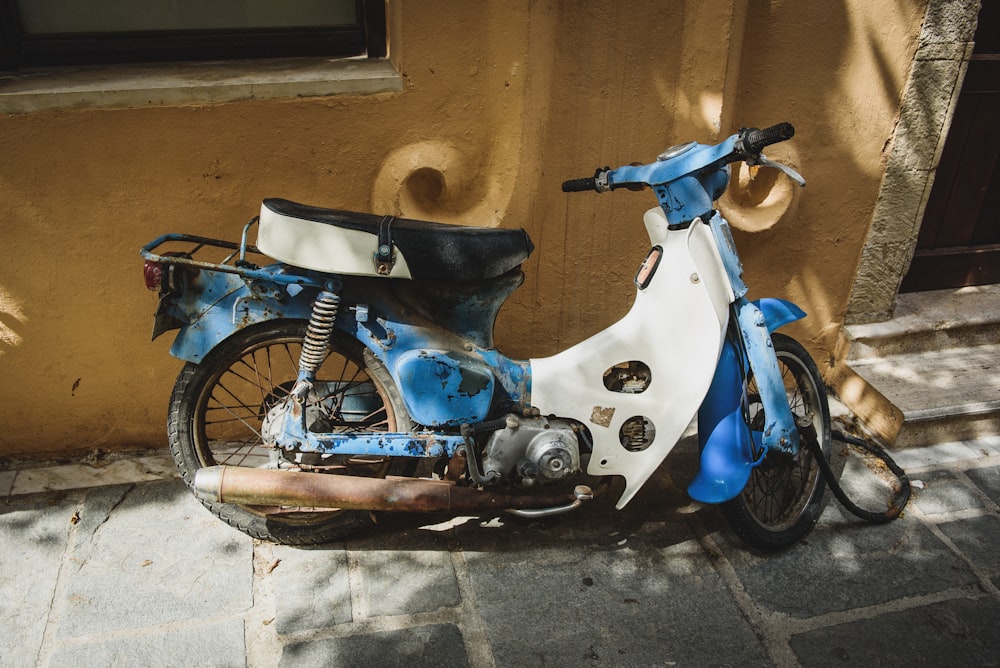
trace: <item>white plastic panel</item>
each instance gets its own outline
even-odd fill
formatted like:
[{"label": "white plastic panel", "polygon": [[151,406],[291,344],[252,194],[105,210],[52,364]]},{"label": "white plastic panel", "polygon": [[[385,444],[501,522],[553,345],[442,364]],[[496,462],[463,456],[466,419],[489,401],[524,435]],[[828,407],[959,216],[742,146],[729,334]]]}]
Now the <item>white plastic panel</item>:
[{"label": "white plastic panel", "polygon": [[[257,247],[265,254],[287,264],[328,273],[368,276],[377,276],[373,258],[378,242],[377,236],[361,231],[344,229],[331,225],[285,216],[262,205],[258,229]],[[395,251],[396,261],[388,277],[410,279],[411,275],[405,258],[397,247]]]},{"label": "white plastic panel", "polygon": [[[627,503],[666,457],[694,416],[710,386],[727,327],[729,302],[732,294],[709,228],[697,220],[688,230],[669,232],[661,228],[664,255],[649,287],[637,293],[635,303],[623,319],[598,334],[552,357],[531,360],[532,384],[531,401],[542,413],[577,419],[588,426],[594,439],[594,450],[587,472],[594,475],[623,475],[627,486],[617,505],[620,509]],[[607,390],[602,381],[605,370],[627,360],[640,360],[651,369],[651,383],[642,394],[623,394]],[[656,430],[655,440],[647,449],[635,452],[624,449],[619,441],[619,431],[623,423],[635,415],[650,418]]]}]

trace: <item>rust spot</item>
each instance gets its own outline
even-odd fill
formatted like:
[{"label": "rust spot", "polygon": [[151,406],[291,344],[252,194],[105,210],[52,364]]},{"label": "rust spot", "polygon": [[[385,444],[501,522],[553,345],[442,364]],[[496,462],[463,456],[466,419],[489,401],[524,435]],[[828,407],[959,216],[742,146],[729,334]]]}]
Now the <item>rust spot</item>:
[{"label": "rust spot", "polygon": [[594,406],[590,420],[593,423],[605,427],[609,427],[610,424],[615,411],[614,407],[608,407]]},{"label": "rust spot", "polygon": [[453,455],[448,462],[445,479],[453,482],[457,482],[465,471],[467,462],[465,455],[464,450],[460,450]]}]

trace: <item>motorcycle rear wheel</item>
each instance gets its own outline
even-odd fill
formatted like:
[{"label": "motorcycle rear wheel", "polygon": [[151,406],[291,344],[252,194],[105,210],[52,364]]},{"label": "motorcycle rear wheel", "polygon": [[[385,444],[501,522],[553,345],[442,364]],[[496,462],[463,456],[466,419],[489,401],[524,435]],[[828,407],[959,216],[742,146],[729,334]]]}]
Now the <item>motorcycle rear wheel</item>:
[{"label": "motorcycle rear wheel", "polygon": [[[299,354],[307,323],[295,320],[278,320],[251,326],[231,336],[210,352],[200,364],[188,363],[179,374],[171,397],[168,424],[168,440],[175,464],[183,480],[191,487],[197,469],[218,464],[255,467],[272,466],[280,459],[283,466],[293,466],[289,457],[264,446],[260,428],[265,415],[291,388],[297,376]],[[386,370],[369,367],[364,360],[362,344],[335,330],[328,355],[317,373],[317,387],[326,387],[326,396],[314,400],[341,398],[349,393],[356,402],[361,387],[372,410],[360,419],[344,417],[330,428],[342,430],[408,431],[413,425]],[[338,540],[372,522],[368,511],[329,509],[264,507],[203,502],[211,512],[234,527],[255,538],[289,545],[314,545]],[[416,462],[408,458],[338,456],[320,460],[317,455],[307,455],[311,465],[324,468],[314,475],[358,475],[372,477],[413,474]]]},{"label": "motorcycle rear wheel", "polygon": [[[738,497],[722,505],[722,511],[736,535],[750,546],[769,551],[787,548],[802,538],[813,528],[822,510],[825,481],[809,444],[818,445],[818,449],[828,461],[831,453],[831,427],[829,407],[824,385],[814,362],[806,350],[791,337],[776,332],[772,338],[790,407],[797,424],[801,442],[799,451],[795,456],[774,450],[769,451],[762,462],[752,470],[750,479]],[[761,429],[765,421],[755,381],[751,376],[748,380],[747,398],[748,424],[753,428]]]}]

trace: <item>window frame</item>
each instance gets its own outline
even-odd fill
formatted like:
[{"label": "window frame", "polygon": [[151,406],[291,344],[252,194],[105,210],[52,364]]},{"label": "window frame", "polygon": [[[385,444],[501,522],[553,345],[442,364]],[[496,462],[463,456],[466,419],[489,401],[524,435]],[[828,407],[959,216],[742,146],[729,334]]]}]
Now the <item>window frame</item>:
[{"label": "window frame", "polygon": [[0,70],[61,66],[256,59],[269,59],[291,57],[335,57],[366,56],[370,58],[384,58],[387,53],[386,0],[355,0],[361,25],[351,26],[229,30],[157,31],[26,35],[22,27],[16,0],[0,0]]}]

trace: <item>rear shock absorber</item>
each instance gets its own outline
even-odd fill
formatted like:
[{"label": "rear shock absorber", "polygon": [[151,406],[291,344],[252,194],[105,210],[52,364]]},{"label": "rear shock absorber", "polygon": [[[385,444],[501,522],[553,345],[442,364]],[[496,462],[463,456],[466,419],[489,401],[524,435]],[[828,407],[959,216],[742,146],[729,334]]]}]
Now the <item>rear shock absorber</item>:
[{"label": "rear shock absorber", "polygon": [[327,356],[336,318],[339,308],[340,299],[335,293],[324,291],[318,295],[314,304],[301,350],[299,364],[299,380],[311,383],[315,378],[315,374]]},{"label": "rear shock absorber", "polygon": [[288,447],[292,443],[297,443],[303,433],[309,430],[307,410],[318,370],[327,356],[341,298],[329,290],[324,290],[316,297],[300,353],[298,374],[294,385],[280,407],[276,407],[265,418],[262,428],[265,444],[271,447]]}]

